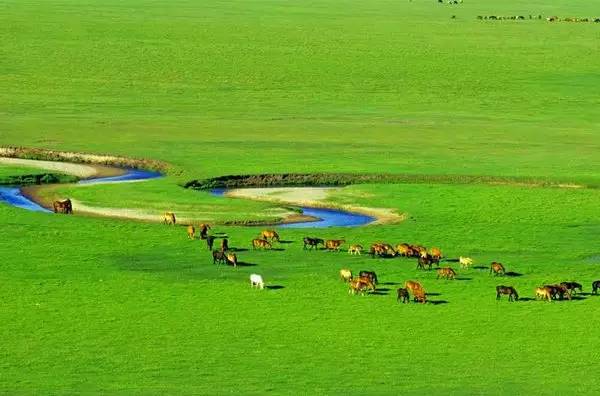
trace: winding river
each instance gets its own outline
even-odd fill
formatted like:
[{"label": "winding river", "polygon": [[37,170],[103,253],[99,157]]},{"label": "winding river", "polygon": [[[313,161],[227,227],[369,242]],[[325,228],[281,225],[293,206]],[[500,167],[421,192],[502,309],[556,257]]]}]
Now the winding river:
[{"label": "winding river", "polygon": [[[303,214],[320,219],[316,221],[307,221],[283,224],[278,227],[287,228],[313,228],[336,227],[351,227],[364,225],[375,221],[374,217],[342,210],[307,207],[301,207]],[[162,177],[161,173],[135,169],[124,169],[124,173],[118,176],[89,178],[81,180],[77,183],[86,185],[95,184],[120,183],[141,181],[154,179]],[[15,207],[37,212],[54,213],[46,208],[45,208],[22,194],[20,186],[0,186],[0,201]],[[225,197],[227,190],[223,189],[217,189],[210,191],[213,195],[222,197],[225,199],[233,199]]]}]

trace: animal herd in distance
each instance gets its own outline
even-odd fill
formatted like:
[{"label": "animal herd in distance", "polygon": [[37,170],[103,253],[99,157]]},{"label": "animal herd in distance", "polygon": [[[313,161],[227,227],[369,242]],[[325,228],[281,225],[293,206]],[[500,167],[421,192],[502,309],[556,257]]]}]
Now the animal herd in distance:
[{"label": "animal herd in distance", "polygon": [[[490,20],[494,21],[507,20],[514,20],[523,21],[527,19],[531,20],[540,20],[544,18],[540,15],[535,16],[529,15],[528,18],[522,15],[514,16],[499,16],[495,15],[485,16],[479,15],[475,18],[478,20]],[[549,16],[544,19],[548,22],[589,22],[600,23],[600,17],[592,17],[594,18],[584,17],[580,18],[576,17],[571,17],[561,18],[557,16]]]},{"label": "animal herd in distance", "polygon": [[[423,246],[404,243],[399,244],[395,247],[386,243],[378,242],[371,245],[368,253],[373,258],[385,258],[404,257],[417,259],[416,269],[430,271],[436,265],[437,279],[456,280],[457,271],[451,267],[443,267],[439,264],[444,258],[441,250],[435,246],[429,249]],[[212,229],[209,224],[200,224],[197,229],[194,225],[187,225],[187,237],[194,241],[199,230],[199,239],[207,241],[207,249],[211,252],[214,264],[223,264],[238,267],[238,257],[229,247],[228,238],[224,236],[209,235],[208,231]],[[376,292],[379,281],[377,275],[374,271],[361,271],[355,277],[350,269],[344,268],[339,271],[340,280],[348,284],[348,293],[354,295],[358,294],[363,295]],[[556,284],[539,286],[535,290],[535,298],[548,301],[565,299],[571,300],[573,295],[584,290],[580,283],[569,281]],[[422,284],[418,281],[407,280],[402,287],[397,289],[397,301],[403,303],[409,303],[411,299],[415,302],[427,304],[427,294]],[[342,239],[325,239],[307,236],[303,238],[303,249],[308,251],[320,249],[331,252],[339,252],[346,241]],[[280,236],[275,230],[267,229],[260,232],[259,237],[251,241],[252,249],[257,250],[271,250],[274,243],[281,242]],[[519,294],[513,286],[497,285],[496,290],[496,299],[500,300],[503,295],[507,295],[510,302],[519,301]],[[502,276],[507,274],[504,264],[497,262],[491,262],[489,269],[489,275]],[[251,288],[265,289],[265,283],[262,275],[252,273],[250,277]],[[361,255],[364,250],[363,246],[359,244],[350,244],[346,252],[351,255]],[[458,262],[461,270],[470,268],[474,262],[472,258],[460,256]],[[171,212],[166,212],[163,217],[164,224],[176,225],[175,215]],[[597,294],[600,289],[600,279],[592,282],[592,294]],[[214,241],[221,238],[220,249],[214,250]]]}]

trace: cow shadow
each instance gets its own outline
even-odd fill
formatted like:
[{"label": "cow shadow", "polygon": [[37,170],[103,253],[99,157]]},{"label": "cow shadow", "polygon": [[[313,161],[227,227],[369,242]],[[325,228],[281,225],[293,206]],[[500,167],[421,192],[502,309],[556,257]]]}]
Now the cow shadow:
[{"label": "cow shadow", "polygon": [[290,244],[294,243],[294,241],[288,240],[280,240],[279,243],[284,244]]},{"label": "cow shadow", "polygon": [[228,249],[229,251],[236,252],[245,252],[250,250],[246,248],[242,248],[232,247]]},{"label": "cow shadow", "polygon": [[279,290],[285,288],[284,286],[280,285],[266,285],[265,288],[269,290]]},{"label": "cow shadow", "polygon": [[512,271],[509,271],[504,274],[504,275],[508,277],[519,277],[523,276],[523,274]]},{"label": "cow shadow", "polygon": [[471,268],[481,270],[488,270],[489,268],[490,267],[482,266],[474,266]]},{"label": "cow shadow", "polygon": [[590,292],[579,292],[577,295],[592,297],[593,296],[600,296],[600,294],[594,294]]},{"label": "cow shadow", "polygon": [[457,258],[445,258],[447,259],[442,259],[439,261],[444,262],[457,262],[461,261]]},{"label": "cow shadow", "polygon": [[388,288],[377,288],[377,291],[386,292],[386,293],[390,291],[390,289]]},{"label": "cow shadow", "polygon": [[[575,301],[579,301],[586,300],[587,298],[580,295],[576,295],[571,297],[571,300]],[[567,300],[566,298],[565,300]]]},{"label": "cow shadow", "polygon": [[461,281],[468,281],[474,279],[470,277],[456,277],[453,279]]},{"label": "cow shadow", "polygon": [[380,285],[389,286],[400,285],[400,283],[398,282],[384,282],[379,284],[382,284]]},{"label": "cow shadow", "polygon": [[443,295],[441,293],[433,292],[431,293],[426,293],[426,296],[439,296]]}]

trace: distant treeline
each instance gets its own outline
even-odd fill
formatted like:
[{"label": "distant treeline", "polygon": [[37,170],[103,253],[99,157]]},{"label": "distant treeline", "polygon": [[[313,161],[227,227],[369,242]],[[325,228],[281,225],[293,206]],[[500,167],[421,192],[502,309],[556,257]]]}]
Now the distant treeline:
[{"label": "distant treeline", "polygon": [[557,181],[530,178],[459,175],[420,175],[398,174],[365,174],[343,173],[316,173],[312,174],[294,173],[285,173],[283,174],[230,175],[191,181],[184,184],[185,188],[204,190],[223,188],[283,187],[316,186],[343,186],[355,184],[424,183],[457,184],[503,184],[541,186],[563,186],[567,184],[572,187],[597,187],[586,185],[574,185]]},{"label": "distant treeline", "polygon": [[0,177],[0,185],[13,185],[17,186],[32,185],[51,184],[66,183],[74,183],[79,180],[77,177],[68,175],[61,174],[45,173],[40,174],[34,174],[26,175],[10,176]]}]

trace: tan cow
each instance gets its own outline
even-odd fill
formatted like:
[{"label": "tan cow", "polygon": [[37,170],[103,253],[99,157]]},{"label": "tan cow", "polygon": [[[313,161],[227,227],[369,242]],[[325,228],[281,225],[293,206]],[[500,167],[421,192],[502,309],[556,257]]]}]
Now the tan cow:
[{"label": "tan cow", "polygon": [[280,238],[277,232],[273,230],[263,230],[260,235],[260,238],[266,240],[276,241],[279,242],[280,240]]},{"label": "tan cow", "polygon": [[194,226],[190,224],[187,228],[187,234],[189,239],[195,239],[195,234],[196,230]]},{"label": "tan cow", "polygon": [[263,239],[254,239],[252,242],[253,249],[270,249],[272,248],[272,244],[269,242]]},{"label": "tan cow", "polygon": [[350,269],[341,269],[339,273],[340,273],[340,279],[344,281],[344,282],[348,282],[352,280],[353,279],[353,275]]},{"label": "tan cow", "polygon": [[349,246],[348,253],[352,255],[361,255],[362,249],[363,251],[363,247],[362,245],[354,244]]},{"label": "tan cow", "polygon": [[343,240],[326,240],[325,243],[325,248],[329,251],[339,251],[342,244],[343,245],[345,242],[345,240],[341,239]]},{"label": "tan cow", "polygon": [[463,269],[468,269],[473,264],[473,260],[471,258],[467,257],[460,256],[459,258],[460,268]]},{"label": "tan cow", "polygon": [[443,278],[450,280],[454,280],[456,275],[456,273],[452,268],[448,267],[442,267],[437,270],[437,278],[439,279],[440,277]]}]

